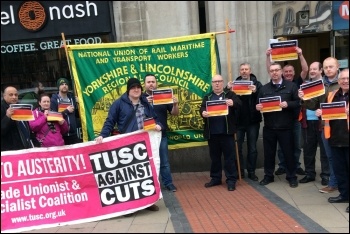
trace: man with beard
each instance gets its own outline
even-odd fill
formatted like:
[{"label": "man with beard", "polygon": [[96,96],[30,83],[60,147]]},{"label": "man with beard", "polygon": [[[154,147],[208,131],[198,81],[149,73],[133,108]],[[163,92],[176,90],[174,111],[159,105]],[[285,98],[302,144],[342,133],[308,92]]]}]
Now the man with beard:
[{"label": "man with beard", "polygon": [[34,99],[38,101],[33,106],[33,110],[37,108],[39,106],[38,103],[41,94],[43,94],[45,92],[43,84],[39,81],[36,80],[31,83],[31,87],[34,88],[34,93],[32,93],[30,92],[25,95],[24,95],[22,99]]},{"label": "man with beard", "polygon": [[57,82],[57,86],[59,90],[58,94],[53,94],[51,98],[51,109],[54,111],[58,112],[60,103],[65,103],[65,104],[69,103],[69,105],[62,111],[61,112],[64,118],[67,122],[69,125],[69,132],[63,135],[65,145],[69,145],[79,143],[82,141],[78,138],[77,131],[77,119],[78,115],[77,108],[77,103],[75,98],[72,93],[68,92],[69,91],[68,80],[65,78],[59,78]]}]

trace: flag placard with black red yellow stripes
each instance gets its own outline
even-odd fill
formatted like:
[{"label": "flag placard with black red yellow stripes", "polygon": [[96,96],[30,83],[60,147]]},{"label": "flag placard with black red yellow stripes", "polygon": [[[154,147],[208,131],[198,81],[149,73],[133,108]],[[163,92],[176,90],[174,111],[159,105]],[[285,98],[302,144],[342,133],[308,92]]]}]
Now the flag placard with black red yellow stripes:
[{"label": "flag placard with black red yellow stripes", "polygon": [[340,102],[324,103],[320,103],[320,107],[322,111],[322,115],[321,116],[322,120],[328,120],[343,119],[347,119],[346,108],[346,104],[345,100]]},{"label": "flag placard with black red yellow stripes", "polygon": [[59,112],[49,111],[47,117],[47,121],[59,121],[63,120],[63,118],[62,113]]},{"label": "flag placard with black red yellow stripes", "polygon": [[252,94],[252,90],[248,89],[250,88],[248,87],[254,83],[252,81],[248,81],[238,80],[240,81],[235,81],[234,80],[233,85],[231,90],[235,92],[238,95],[250,95]]},{"label": "flag placard with black red yellow stripes", "polygon": [[298,59],[298,55],[296,49],[296,48],[298,45],[298,41],[296,40],[291,40],[287,41],[282,41],[274,43],[270,43],[271,51],[271,61],[274,62],[281,61],[294,60]]},{"label": "flag placard with black red yellow stripes", "polygon": [[152,90],[153,101],[153,105],[156,105],[169,104],[173,103],[173,91],[170,87],[170,89],[162,89]]},{"label": "flag placard with black red yellow stripes", "polygon": [[32,110],[33,107],[32,104],[10,104],[10,108],[14,108],[14,112],[12,116],[11,117],[12,120],[21,121],[30,121],[34,120],[34,116]]},{"label": "flag placard with black red yellow stripes", "polygon": [[145,131],[150,130],[155,130],[156,123],[153,117],[149,117],[151,118],[145,118],[144,121],[144,128],[143,128]]},{"label": "flag placard with black red yellow stripes", "polygon": [[68,101],[60,101],[58,104],[58,112],[63,112],[68,107],[72,105],[72,103]]},{"label": "flag placard with black red yellow stripes", "polygon": [[262,113],[269,112],[280,111],[283,109],[280,106],[281,101],[281,97],[279,96],[272,96],[274,97],[259,98],[259,103],[263,105],[261,112]]},{"label": "flag placard with black red yellow stripes", "polygon": [[209,116],[210,117],[217,116],[221,116],[228,115],[228,107],[226,103],[226,100],[216,100],[212,101],[207,101],[206,104],[206,110]]},{"label": "flag placard with black red yellow stripes", "polygon": [[322,79],[319,80],[310,82],[303,84],[300,85],[300,89],[304,92],[304,95],[303,100],[308,100],[312,98],[320,96],[324,94],[325,94],[325,90],[324,85]]}]

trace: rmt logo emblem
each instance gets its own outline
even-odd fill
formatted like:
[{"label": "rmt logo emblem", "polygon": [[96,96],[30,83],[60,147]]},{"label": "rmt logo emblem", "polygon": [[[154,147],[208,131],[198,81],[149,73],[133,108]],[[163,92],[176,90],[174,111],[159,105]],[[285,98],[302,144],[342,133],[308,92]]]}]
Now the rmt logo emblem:
[{"label": "rmt logo emblem", "polygon": [[20,23],[25,29],[29,31],[36,32],[42,29],[46,23],[47,15],[44,8],[39,2],[34,1],[30,1],[28,2],[24,2],[19,8],[18,12],[18,16]]}]

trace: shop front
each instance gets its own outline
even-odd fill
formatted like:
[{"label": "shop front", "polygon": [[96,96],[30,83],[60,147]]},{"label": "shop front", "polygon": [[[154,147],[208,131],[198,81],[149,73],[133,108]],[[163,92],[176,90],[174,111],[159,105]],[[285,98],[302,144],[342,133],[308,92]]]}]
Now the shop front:
[{"label": "shop front", "polygon": [[[346,1],[273,1],[273,18],[274,38],[282,38],[286,40],[298,40],[298,45],[303,51],[304,56],[309,64],[316,61],[322,62],[326,58],[330,56],[336,57],[340,62],[342,68],[347,67],[349,51],[348,44],[349,14],[348,6],[350,2]],[[287,61],[294,66],[297,74],[300,74],[301,68],[299,60]]]},{"label": "shop front", "polygon": [[56,80],[60,77],[66,77],[71,80],[67,57],[63,44],[72,45],[114,42],[116,37],[113,24],[112,5],[111,1],[34,1],[1,1],[1,88],[11,85],[19,89],[29,88],[32,81],[37,80],[41,81],[45,87],[55,86]]}]

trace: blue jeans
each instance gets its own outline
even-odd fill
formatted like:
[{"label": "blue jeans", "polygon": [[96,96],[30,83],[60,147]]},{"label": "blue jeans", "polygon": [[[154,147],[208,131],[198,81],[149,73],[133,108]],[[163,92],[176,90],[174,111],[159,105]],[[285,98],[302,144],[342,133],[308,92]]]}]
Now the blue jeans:
[{"label": "blue jeans", "polygon": [[172,178],[169,161],[168,150],[168,141],[167,136],[163,136],[161,140],[159,151],[160,161],[160,174],[162,182],[164,186],[167,186],[173,183]]},{"label": "blue jeans", "polygon": [[247,135],[247,153],[246,166],[248,173],[255,173],[257,157],[258,154],[256,145],[258,138],[260,126],[260,123],[255,123],[248,126],[242,127],[240,126],[237,131],[237,136],[238,150],[240,162],[240,171],[244,171],[245,166],[243,154],[242,150],[244,141],[245,135]]},{"label": "blue jeans", "polygon": [[329,171],[330,173],[328,186],[333,187],[338,187],[337,179],[336,178],[334,173],[333,160],[332,151],[328,141],[325,137],[324,134],[324,128],[322,131],[322,139],[328,160],[329,166]]},{"label": "blue jeans", "polygon": [[[300,168],[301,162],[300,164],[301,148],[301,142],[300,144],[301,138],[301,123],[297,120],[295,120],[294,123],[293,131],[294,141],[294,159],[297,167],[295,168]],[[278,143],[278,148],[277,152],[279,161],[278,167],[281,168],[285,169],[286,167],[285,159],[279,144]]]}]

